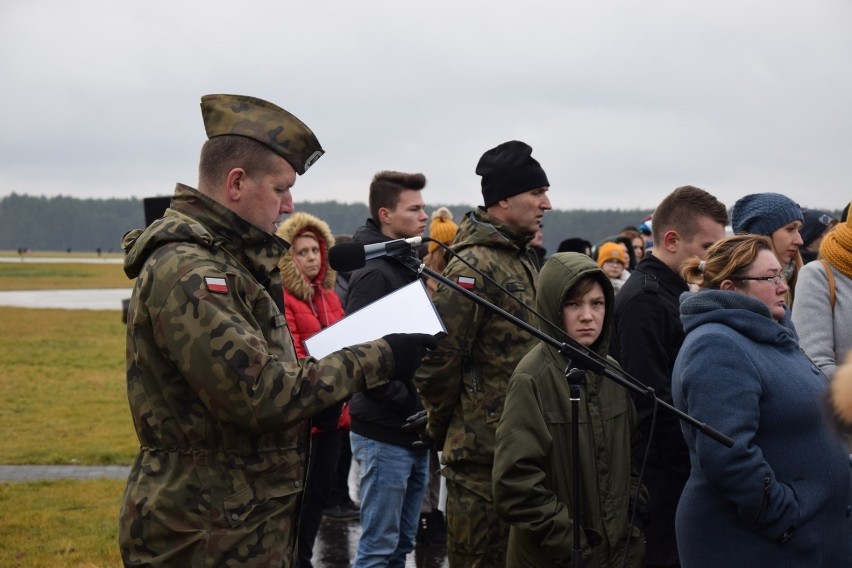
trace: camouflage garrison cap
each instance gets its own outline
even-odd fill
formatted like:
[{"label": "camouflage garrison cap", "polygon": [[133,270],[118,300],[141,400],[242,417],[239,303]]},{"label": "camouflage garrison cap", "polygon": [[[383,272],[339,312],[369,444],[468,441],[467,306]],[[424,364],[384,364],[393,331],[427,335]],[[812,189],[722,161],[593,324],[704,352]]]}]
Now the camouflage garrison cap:
[{"label": "camouflage garrison cap", "polygon": [[201,107],[204,124],[208,138],[226,135],[237,135],[249,137],[262,143],[284,158],[300,176],[324,153],[315,135],[302,121],[282,108],[261,99],[248,96],[220,94],[204,95],[201,100]]}]

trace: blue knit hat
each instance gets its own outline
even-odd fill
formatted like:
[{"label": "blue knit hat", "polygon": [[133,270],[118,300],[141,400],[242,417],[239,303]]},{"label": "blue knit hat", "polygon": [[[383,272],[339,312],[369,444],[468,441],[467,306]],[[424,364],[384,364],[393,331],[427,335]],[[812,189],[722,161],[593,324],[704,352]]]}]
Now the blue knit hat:
[{"label": "blue knit hat", "polygon": [[745,196],[735,203],[731,214],[732,230],[737,234],[745,233],[769,236],[778,229],[796,220],[803,221],[803,215],[799,205],[783,195],[775,193],[759,193]]}]

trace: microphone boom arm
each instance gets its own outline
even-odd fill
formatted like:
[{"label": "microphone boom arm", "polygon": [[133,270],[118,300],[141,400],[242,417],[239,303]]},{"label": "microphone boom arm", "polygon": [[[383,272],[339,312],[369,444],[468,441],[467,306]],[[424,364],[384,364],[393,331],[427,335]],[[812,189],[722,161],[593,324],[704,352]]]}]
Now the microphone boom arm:
[{"label": "microphone boom arm", "polygon": [[[692,426],[705,435],[730,448],[735,443],[732,439],[705,423],[701,422],[671,405],[657,398],[654,390],[646,386],[640,386],[634,378],[632,383],[623,377],[631,376],[623,371],[617,371],[609,365],[598,360],[572,345],[558,341],[549,335],[464,288],[425,266],[415,257],[397,258],[405,265],[419,274],[423,274],[461,294],[472,301],[512,323],[544,342],[556,348],[572,361],[578,367],[601,374],[621,385],[625,388],[646,398],[650,398],[684,422]],[[415,262],[419,263],[418,267],[413,266]]]}]

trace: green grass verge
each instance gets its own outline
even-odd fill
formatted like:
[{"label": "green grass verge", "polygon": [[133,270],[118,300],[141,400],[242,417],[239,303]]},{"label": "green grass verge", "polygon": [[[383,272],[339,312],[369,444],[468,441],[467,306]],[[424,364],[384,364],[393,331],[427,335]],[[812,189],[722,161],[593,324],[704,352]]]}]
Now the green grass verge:
[{"label": "green grass verge", "polygon": [[133,282],[125,275],[121,264],[50,263],[2,262],[0,266],[0,290],[32,290],[71,289],[132,288]]},{"label": "green grass verge", "polygon": [[0,307],[0,407],[0,464],[130,464],[138,448],[126,397],[125,374],[125,327],[117,311],[61,310]]},{"label": "green grass verge", "polygon": [[73,566],[82,567],[121,566],[117,541],[118,519],[121,495],[124,487],[124,480],[96,480],[76,481],[64,480],[32,483],[0,484],[0,566],[11,567],[53,568]]},{"label": "green grass verge", "polygon": [[[118,311],[56,310],[0,307],[0,432],[0,464],[130,464],[138,447],[127,403],[125,385],[125,327]],[[121,480],[58,481],[6,484],[0,483],[0,566],[44,568],[121,566],[116,536],[120,498],[125,482]],[[0,289],[35,289],[131,287],[132,283],[125,277],[119,264],[0,264]]]}]

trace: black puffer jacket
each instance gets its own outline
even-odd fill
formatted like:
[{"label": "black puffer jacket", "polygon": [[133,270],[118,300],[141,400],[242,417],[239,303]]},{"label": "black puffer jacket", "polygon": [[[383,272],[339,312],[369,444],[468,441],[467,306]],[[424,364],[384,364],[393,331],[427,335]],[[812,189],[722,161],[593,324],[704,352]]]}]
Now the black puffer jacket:
[{"label": "black puffer jacket", "polygon": [[[419,438],[416,434],[401,431],[405,419],[423,408],[421,400],[412,383],[405,381],[393,381],[384,387],[353,395],[350,403],[351,431],[364,437],[384,443],[408,447]],[[345,313],[350,314],[417,279],[418,275],[395,258],[384,256],[368,260],[365,267],[353,272],[350,279]],[[385,242],[391,240],[381,232],[373,220],[369,219],[354,234],[353,241],[363,245]]]}]

